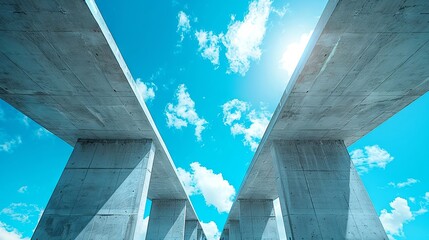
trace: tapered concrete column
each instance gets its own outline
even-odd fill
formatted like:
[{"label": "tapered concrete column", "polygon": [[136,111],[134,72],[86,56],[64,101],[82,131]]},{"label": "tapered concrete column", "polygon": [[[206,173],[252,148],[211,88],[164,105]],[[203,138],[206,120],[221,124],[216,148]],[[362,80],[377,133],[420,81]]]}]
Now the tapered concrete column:
[{"label": "tapered concrete column", "polygon": [[184,239],[185,233],[186,202],[186,200],[152,200],[152,205],[150,213],[148,227],[147,231],[146,240],[161,240],[159,239],[171,240]]},{"label": "tapered concrete column", "polygon": [[235,220],[230,220],[229,223],[229,239],[232,240],[241,240],[241,233],[240,226],[240,222]]},{"label": "tapered concrete column", "polygon": [[273,204],[273,200],[239,200],[240,210],[239,218],[240,224],[241,236],[243,240],[252,239],[270,239],[274,240],[279,238],[277,226]]},{"label": "tapered concrete column", "polygon": [[202,240],[203,238],[203,231],[201,225],[199,225],[197,231],[197,238],[198,240]]},{"label": "tapered concrete column", "polygon": [[227,240],[231,239],[229,237],[229,229],[224,229],[220,237],[220,240]]},{"label": "tapered concrete column", "polygon": [[278,141],[273,143],[272,151],[274,163],[277,170],[279,196],[286,232],[289,239],[387,239],[386,234],[375,211],[368,195],[351,161],[343,141]]},{"label": "tapered concrete column", "polygon": [[79,140],[76,145],[44,212],[32,238],[37,240],[58,239],[133,239],[137,220],[144,211],[148,190],[155,149],[151,140]]},{"label": "tapered concrete column", "polygon": [[199,222],[196,220],[186,220],[185,223],[185,235],[184,239],[187,240],[198,240],[198,230]]}]

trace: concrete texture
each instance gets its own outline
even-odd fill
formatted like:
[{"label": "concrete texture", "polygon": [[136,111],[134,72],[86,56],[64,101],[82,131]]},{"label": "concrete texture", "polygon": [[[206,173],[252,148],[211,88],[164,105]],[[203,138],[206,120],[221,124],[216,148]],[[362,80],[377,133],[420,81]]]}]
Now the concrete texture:
[{"label": "concrete texture", "polygon": [[188,220],[186,221],[185,222],[185,227],[184,240],[199,240],[198,238],[198,234],[199,222],[195,220]]},{"label": "concrete texture", "polygon": [[327,141],[274,141],[272,149],[273,159],[278,178],[277,183],[281,208],[287,236],[295,239],[388,239],[386,234],[364,186],[351,161],[345,145],[342,141],[325,140]]},{"label": "concrete texture", "polygon": [[[240,214],[239,218],[240,224],[241,239],[245,240],[256,239],[269,239],[274,240],[279,238],[277,226],[273,204],[273,200],[240,200]],[[230,227],[229,236],[231,240],[231,225]]]},{"label": "concrete texture", "polygon": [[233,220],[229,222],[229,239],[232,240],[240,240],[242,239],[241,234],[240,226],[240,222],[235,220]]},{"label": "concrete texture", "polygon": [[[382,0],[378,1],[362,0],[356,1],[330,0],[327,5],[295,70],[254,156],[237,195],[237,199],[275,199],[279,196],[276,187],[276,179],[270,151],[273,140],[343,140],[347,147],[369,132],[429,90],[429,68],[426,67],[429,61],[429,13],[429,2],[425,0]],[[228,220],[238,220],[240,204],[235,202],[230,212]]]},{"label": "concrete texture", "polygon": [[133,239],[137,220],[144,213],[154,156],[155,148],[151,140],[79,140],[76,145],[70,158],[51,197],[32,238],[35,240],[58,239]]},{"label": "concrete texture", "polygon": [[186,206],[186,200],[152,200],[152,203],[146,237],[146,240],[157,240],[161,239],[168,240],[175,240],[184,239],[185,235],[185,228]]}]

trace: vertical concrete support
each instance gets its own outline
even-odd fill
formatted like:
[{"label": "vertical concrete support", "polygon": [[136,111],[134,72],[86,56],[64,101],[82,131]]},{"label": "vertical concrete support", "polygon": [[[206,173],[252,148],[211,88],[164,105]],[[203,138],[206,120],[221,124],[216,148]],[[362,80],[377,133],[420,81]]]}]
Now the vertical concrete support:
[{"label": "vertical concrete support", "polygon": [[229,236],[230,240],[241,240],[241,233],[240,226],[240,222],[235,220],[230,220],[229,223]]},{"label": "vertical concrete support", "polygon": [[231,239],[229,237],[229,229],[224,229],[220,237],[220,240],[227,240]]},{"label": "vertical concrete support", "polygon": [[198,240],[202,240],[203,238],[203,231],[201,225],[199,224],[197,232],[197,238]]},{"label": "vertical concrete support", "polygon": [[239,200],[240,208],[240,212],[239,216],[241,237],[245,240],[250,239],[269,239],[274,240],[279,238],[277,226],[273,204],[273,200],[267,200]]},{"label": "vertical concrete support", "polygon": [[150,213],[148,227],[147,231],[146,240],[161,240],[159,239],[171,240],[184,239],[185,235],[186,200],[152,200],[152,205]]},{"label": "vertical concrete support", "polygon": [[151,140],[79,140],[76,145],[44,212],[32,238],[33,240],[60,239],[133,239],[137,220],[144,211],[148,190],[155,149]]},{"label": "vertical concrete support", "polygon": [[274,164],[278,175],[278,187],[280,203],[288,239],[388,239],[374,208],[371,201],[351,161],[343,141],[277,141],[273,143],[272,151]]},{"label": "vertical concrete support", "polygon": [[199,222],[196,220],[186,220],[185,223],[185,234],[184,240],[198,240],[198,230]]}]

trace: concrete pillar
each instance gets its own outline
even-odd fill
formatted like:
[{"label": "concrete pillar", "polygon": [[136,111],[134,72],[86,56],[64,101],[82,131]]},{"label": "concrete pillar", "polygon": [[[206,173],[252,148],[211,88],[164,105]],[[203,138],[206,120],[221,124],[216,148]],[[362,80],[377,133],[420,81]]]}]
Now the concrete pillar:
[{"label": "concrete pillar", "polygon": [[273,200],[267,200],[239,200],[240,210],[239,218],[240,224],[241,236],[243,240],[252,239],[269,239],[274,240],[279,238],[277,226],[273,204]]},{"label": "concrete pillar", "polygon": [[220,237],[220,240],[227,240],[231,239],[229,237],[229,229],[224,229]]},{"label": "concrete pillar", "polygon": [[230,220],[229,223],[229,239],[232,240],[241,240],[241,234],[240,225],[239,221],[234,220]]},{"label": "concrete pillar", "polygon": [[148,227],[147,231],[146,240],[161,240],[159,239],[171,240],[184,239],[185,235],[186,200],[152,200],[152,205],[150,213]]},{"label": "concrete pillar", "polygon": [[203,231],[201,225],[199,224],[197,231],[197,238],[198,240],[202,240],[203,238]]},{"label": "concrete pillar", "polygon": [[185,234],[184,240],[198,240],[198,230],[199,222],[196,220],[186,220],[185,223]]},{"label": "concrete pillar", "polygon": [[143,214],[147,196],[155,149],[151,140],[79,140],[76,145],[44,212],[32,238],[33,240],[62,239],[133,239],[137,220]]},{"label": "concrete pillar", "polygon": [[279,198],[286,231],[288,239],[388,239],[371,201],[355,169],[343,141],[275,141],[272,146],[272,152],[274,165],[277,170]]}]

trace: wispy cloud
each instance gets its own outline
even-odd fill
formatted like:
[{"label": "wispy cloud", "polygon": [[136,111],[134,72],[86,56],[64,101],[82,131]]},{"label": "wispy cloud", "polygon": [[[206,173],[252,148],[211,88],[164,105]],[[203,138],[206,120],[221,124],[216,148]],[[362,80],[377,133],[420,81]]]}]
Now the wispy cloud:
[{"label": "wispy cloud", "polygon": [[30,219],[38,218],[41,211],[42,211],[36,204],[18,203],[12,203],[7,207],[2,209],[0,213],[6,215],[10,217],[14,220],[24,223],[29,223],[33,221]]},{"label": "wispy cloud", "polygon": [[419,182],[419,180],[412,178],[408,178],[407,181],[403,182],[396,183],[392,182],[389,182],[389,185],[395,187],[399,188],[403,188],[409,186],[410,186]]},{"label": "wispy cloud", "polygon": [[24,126],[29,127],[30,123],[30,119],[25,115],[23,115],[21,121],[24,125]]},{"label": "wispy cloud", "polygon": [[0,221],[0,239],[5,240],[29,240],[31,239],[27,237],[23,237],[23,234],[21,233],[16,229]]},{"label": "wispy cloud", "polygon": [[271,1],[267,0],[258,0],[250,3],[248,12],[242,21],[238,21],[233,18],[231,23],[228,27],[228,30],[223,39],[223,45],[227,48],[226,57],[229,63],[229,71],[240,74],[244,76],[250,67],[250,61],[259,60],[262,53],[260,46],[263,40],[266,30],[266,24],[270,13]]},{"label": "wispy cloud", "polygon": [[203,229],[206,235],[207,240],[216,240],[220,238],[220,233],[217,226],[215,222],[211,221],[207,223],[203,222],[201,222],[201,226]]},{"label": "wispy cloud", "polygon": [[177,18],[178,18],[177,32],[181,33],[180,34],[180,42],[182,42],[183,41],[185,36],[184,34],[190,31],[191,27],[189,17],[185,12],[181,11],[178,14]]},{"label": "wispy cloud", "polygon": [[182,127],[186,127],[190,124],[195,126],[195,135],[198,141],[202,140],[201,134],[205,127],[208,123],[204,118],[200,118],[197,113],[195,107],[195,102],[191,98],[189,94],[185,85],[181,84],[178,88],[176,92],[177,104],[170,103],[167,105],[165,115],[166,113],[168,127],[174,127],[177,129],[181,129]]},{"label": "wispy cloud", "polygon": [[188,172],[182,168],[178,168],[179,177],[184,185],[186,190],[189,195],[202,194],[205,200],[206,205],[215,207],[219,213],[225,212],[229,212],[231,207],[236,193],[234,188],[228,181],[224,179],[221,173],[215,174],[212,169],[208,169],[197,162],[195,162],[190,164],[191,172]]},{"label": "wispy cloud", "polygon": [[369,169],[376,168],[385,168],[387,164],[394,160],[394,157],[390,155],[390,153],[376,145],[371,146],[366,146],[362,149],[356,149],[350,153],[351,159],[355,165],[355,166],[359,173],[363,173],[368,172]]},{"label": "wispy cloud", "polygon": [[40,127],[34,131],[36,136],[39,138],[52,135],[52,133],[45,129],[46,128]]},{"label": "wispy cloud", "polygon": [[222,38],[223,38],[223,34],[216,35],[211,31],[208,32],[203,30],[195,31],[195,35],[198,41],[199,49],[197,49],[201,52],[201,56],[206,59],[210,60],[210,62],[214,65],[219,65],[219,55],[220,49],[219,44]]},{"label": "wispy cloud", "polygon": [[22,143],[21,137],[19,136],[16,137],[12,139],[7,140],[2,143],[0,143],[0,152],[12,152],[13,149],[17,146]]},{"label": "wispy cloud", "polygon": [[290,4],[288,3],[280,8],[271,7],[273,8],[270,10],[281,18],[288,12],[289,12],[289,10]]},{"label": "wispy cloud", "polygon": [[[224,125],[230,126],[231,133],[235,136],[238,135],[244,135],[244,145],[249,146],[253,152],[256,150],[263,135],[268,125],[271,118],[272,114],[264,109],[263,108],[258,111],[254,109],[250,110],[250,104],[244,102],[237,99],[234,99],[229,101],[222,105],[223,113],[224,117],[223,118]],[[242,118],[242,115],[246,115],[245,119]]]},{"label": "wispy cloud", "polygon": [[142,99],[146,102],[154,100],[155,96],[155,91],[157,91],[157,86],[152,82],[146,82],[148,83],[143,82],[140,78],[137,78],[136,81],[136,87],[139,94],[138,98],[139,97],[144,98]]},{"label": "wispy cloud", "polygon": [[313,32],[311,30],[311,32],[303,34],[301,36],[298,42],[295,42],[288,45],[283,53],[283,54],[280,60],[280,66],[287,71],[289,79],[291,77],[304,51]]},{"label": "wispy cloud", "polygon": [[28,186],[24,186],[20,187],[17,191],[19,193],[23,193],[27,192],[28,188]]}]

